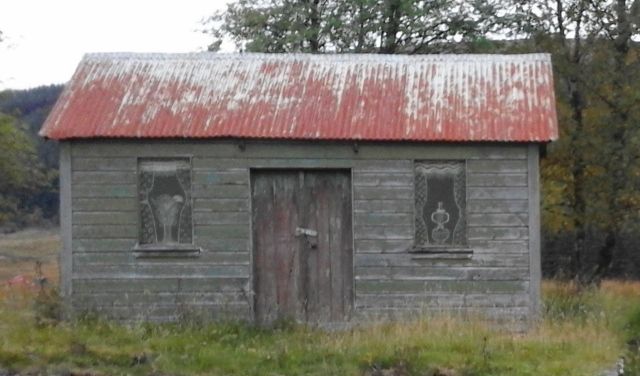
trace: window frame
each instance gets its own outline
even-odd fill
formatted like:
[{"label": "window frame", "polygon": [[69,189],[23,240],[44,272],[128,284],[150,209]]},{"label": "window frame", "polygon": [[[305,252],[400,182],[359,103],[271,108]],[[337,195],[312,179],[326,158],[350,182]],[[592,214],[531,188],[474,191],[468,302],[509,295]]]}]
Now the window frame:
[{"label": "window frame", "polygon": [[[410,253],[427,254],[422,256],[414,256],[414,258],[470,258],[473,252],[472,248],[469,248],[468,207],[469,190],[468,189],[468,166],[467,159],[462,159],[449,158],[445,159],[414,159],[412,164],[413,184],[413,242],[412,247],[409,251]],[[448,163],[455,163],[460,164],[464,175],[464,206],[462,216],[464,222],[463,237],[463,242],[458,244],[425,244],[418,241],[417,231],[418,223],[418,208],[416,183],[418,177],[417,170],[420,165],[432,165],[445,164]]]},{"label": "window frame", "polygon": [[[173,155],[171,156],[149,157],[145,156],[136,158],[136,204],[137,232],[136,244],[133,248],[134,253],[138,258],[153,257],[196,257],[201,253],[202,249],[195,245],[195,223],[193,215],[194,214],[193,179],[194,175],[193,166],[193,156],[189,155]],[[186,162],[189,167],[190,191],[188,194],[191,211],[191,242],[179,243],[147,243],[141,244],[142,214],[141,187],[142,164],[151,162]]]}]

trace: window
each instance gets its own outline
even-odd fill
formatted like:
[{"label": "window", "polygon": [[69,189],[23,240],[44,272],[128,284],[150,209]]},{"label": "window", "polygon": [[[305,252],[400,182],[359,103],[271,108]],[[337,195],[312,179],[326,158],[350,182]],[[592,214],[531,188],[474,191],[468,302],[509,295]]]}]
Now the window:
[{"label": "window", "polygon": [[466,235],[466,192],[465,163],[461,161],[415,161],[415,248],[466,246],[467,242]]},{"label": "window", "polygon": [[151,246],[157,246],[169,248],[192,243],[193,235],[191,192],[191,168],[189,159],[173,159],[169,160],[153,159],[141,159],[138,166],[139,177],[140,226],[139,241],[140,247]]}]

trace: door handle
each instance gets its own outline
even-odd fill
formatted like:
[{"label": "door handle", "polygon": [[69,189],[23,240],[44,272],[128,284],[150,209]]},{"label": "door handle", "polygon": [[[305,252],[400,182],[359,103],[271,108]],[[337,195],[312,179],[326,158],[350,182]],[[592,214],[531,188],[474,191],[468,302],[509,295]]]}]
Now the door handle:
[{"label": "door handle", "polygon": [[296,227],[295,232],[295,236],[299,236],[316,237],[318,236],[318,232],[315,230],[298,227]]}]

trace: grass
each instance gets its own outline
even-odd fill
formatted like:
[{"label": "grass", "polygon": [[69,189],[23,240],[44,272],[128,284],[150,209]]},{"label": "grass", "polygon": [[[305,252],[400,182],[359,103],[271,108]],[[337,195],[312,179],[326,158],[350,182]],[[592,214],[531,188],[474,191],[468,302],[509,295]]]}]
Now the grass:
[{"label": "grass", "polygon": [[[94,318],[65,322],[47,320],[55,311],[55,296],[48,290],[37,290],[30,286],[0,286],[0,369],[29,374],[67,374],[71,372],[84,374],[181,375],[418,375],[430,376],[513,375],[598,375],[624,354],[628,357],[630,367],[637,367],[637,354],[629,351],[628,343],[640,340],[640,283],[607,281],[599,288],[580,290],[569,283],[544,282],[544,320],[535,328],[520,334],[503,331],[479,319],[467,320],[442,315],[426,317],[410,322],[379,324],[359,329],[329,333],[285,323],[271,330],[262,329],[240,323],[206,323],[193,321],[176,324],[139,324],[127,326]],[[628,367],[626,375],[640,374]]]},{"label": "grass", "polygon": [[33,229],[0,236],[0,283],[19,275],[24,275],[33,276],[35,273],[35,264],[37,260],[42,264],[42,272],[50,281],[57,281],[58,273],[57,257],[61,244],[57,229]]}]

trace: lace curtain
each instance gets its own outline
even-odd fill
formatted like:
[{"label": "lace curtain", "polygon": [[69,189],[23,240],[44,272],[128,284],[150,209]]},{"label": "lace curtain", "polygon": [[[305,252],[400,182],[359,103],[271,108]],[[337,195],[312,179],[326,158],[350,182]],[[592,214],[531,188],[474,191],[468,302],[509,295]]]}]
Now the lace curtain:
[{"label": "lace curtain", "polygon": [[154,244],[191,243],[192,239],[191,175],[189,160],[142,160],[139,164],[139,178],[140,226],[139,240],[140,244]]},{"label": "lace curtain", "polygon": [[417,247],[450,246],[461,246],[466,245],[466,179],[463,161],[417,161],[415,165],[415,242]]}]

